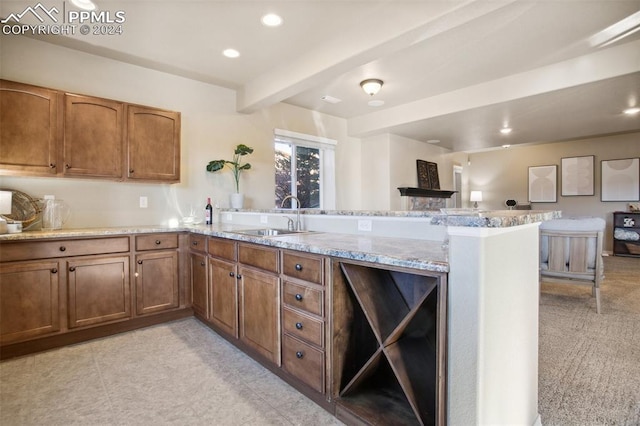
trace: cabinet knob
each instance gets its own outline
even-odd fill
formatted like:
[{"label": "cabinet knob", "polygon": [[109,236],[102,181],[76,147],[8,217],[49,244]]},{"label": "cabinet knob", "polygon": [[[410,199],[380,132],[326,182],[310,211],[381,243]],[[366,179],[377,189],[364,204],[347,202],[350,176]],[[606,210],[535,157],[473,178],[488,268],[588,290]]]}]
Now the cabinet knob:
[{"label": "cabinet knob", "polygon": [[232,277],[234,277],[235,273],[234,275],[234,272],[229,272],[229,276]]},{"label": "cabinet knob", "polygon": [[52,268],[50,272],[53,274],[56,274],[58,272],[57,268]]},{"label": "cabinet knob", "polygon": [[138,260],[137,262],[140,266],[143,262],[142,260]]},{"label": "cabinet knob", "polygon": [[133,174],[134,172],[133,168],[132,170],[131,168],[129,171],[130,174]]},{"label": "cabinet knob", "polygon": [[302,351],[298,351],[296,352],[296,356],[298,359],[302,359],[304,357],[304,353]]},{"label": "cabinet knob", "polygon": [[56,164],[54,163],[50,163],[49,167],[52,169],[56,168]]},{"label": "cabinet knob", "polygon": [[193,241],[192,244],[193,246],[197,246],[198,245],[198,241]]},{"label": "cabinet knob", "polygon": [[68,169],[72,168],[71,167],[71,165],[67,163],[66,165],[65,163],[65,168]]},{"label": "cabinet knob", "polygon": [[295,325],[296,329],[301,330],[303,328],[303,324],[301,322],[297,322]]},{"label": "cabinet knob", "polygon": [[161,243],[161,241],[160,240],[156,240],[155,243],[156,245],[160,245]]},{"label": "cabinet knob", "polygon": [[236,278],[238,279],[242,279],[242,276],[239,274],[237,274]]},{"label": "cabinet knob", "polygon": [[60,246],[59,250],[62,252],[66,251],[66,247],[64,246]]},{"label": "cabinet knob", "polygon": [[296,264],[295,267],[296,271],[302,271],[303,268],[301,264]]},{"label": "cabinet knob", "polygon": [[204,267],[205,266],[205,262],[203,261],[199,264]]},{"label": "cabinet knob", "polygon": [[69,271],[72,272],[74,272],[76,269],[76,267],[72,267],[74,266],[70,267],[69,266]]},{"label": "cabinet knob", "polygon": [[295,299],[298,301],[302,301],[303,299],[303,295],[298,293],[298,294],[295,295]]}]

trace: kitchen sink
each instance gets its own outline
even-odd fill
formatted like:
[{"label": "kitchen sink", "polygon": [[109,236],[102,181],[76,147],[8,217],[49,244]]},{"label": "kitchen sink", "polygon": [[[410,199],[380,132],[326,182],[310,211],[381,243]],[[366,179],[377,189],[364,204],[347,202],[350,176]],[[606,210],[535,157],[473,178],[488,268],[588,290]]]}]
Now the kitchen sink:
[{"label": "kitchen sink", "polygon": [[267,236],[280,236],[284,235],[293,234],[308,233],[313,231],[298,231],[285,229],[271,228],[262,228],[259,229],[235,230],[230,232],[246,235],[257,236],[269,237]]}]

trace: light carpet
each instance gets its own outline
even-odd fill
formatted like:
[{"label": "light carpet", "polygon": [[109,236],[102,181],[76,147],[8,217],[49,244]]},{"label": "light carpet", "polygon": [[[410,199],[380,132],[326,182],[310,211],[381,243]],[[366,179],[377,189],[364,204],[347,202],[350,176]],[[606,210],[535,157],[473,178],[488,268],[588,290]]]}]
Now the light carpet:
[{"label": "light carpet", "polygon": [[583,426],[600,425],[640,425],[640,258],[604,257],[605,278],[601,285],[601,314],[596,314],[595,301],[588,286],[542,283],[540,310],[539,392],[539,409],[543,425]]}]

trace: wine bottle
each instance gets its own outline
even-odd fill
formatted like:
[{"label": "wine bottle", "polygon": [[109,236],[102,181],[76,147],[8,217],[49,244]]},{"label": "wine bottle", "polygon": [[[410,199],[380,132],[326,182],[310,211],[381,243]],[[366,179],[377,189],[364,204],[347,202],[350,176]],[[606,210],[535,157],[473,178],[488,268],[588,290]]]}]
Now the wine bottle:
[{"label": "wine bottle", "polygon": [[205,207],[205,223],[208,225],[212,224],[212,217],[213,219],[212,211],[213,209],[211,203],[211,199],[207,197],[207,203]]}]

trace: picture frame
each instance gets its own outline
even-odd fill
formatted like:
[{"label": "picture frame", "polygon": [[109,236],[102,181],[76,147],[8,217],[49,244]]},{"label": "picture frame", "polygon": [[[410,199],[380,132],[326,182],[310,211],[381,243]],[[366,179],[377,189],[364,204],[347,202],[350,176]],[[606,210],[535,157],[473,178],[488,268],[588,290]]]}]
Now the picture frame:
[{"label": "picture frame", "polygon": [[438,169],[437,163],[427,161],[423,160],[416,160],[417,166],[418,184],[418,188],[423,189],[435,189],[439,191],[440,187]]},{"label": "picture frame", "polygon": [[528,168],[528,194],[529,202],[548,203],[553,203],[557,202],[557,165],[544,165],[542,166],[532,166]]},{"label": "picture frame", "polygon": [[591,196],[595,195],[595,187],[594,183],[595,169],[595,156],[589,155],[590,156],[567,157],[561,159],[561,196]]},{"label": "picture frame", "polygon": [[624,159],[601,160],[601,201],[605,202],[630,201],[640,201],[640,158],[628,158]]}]

